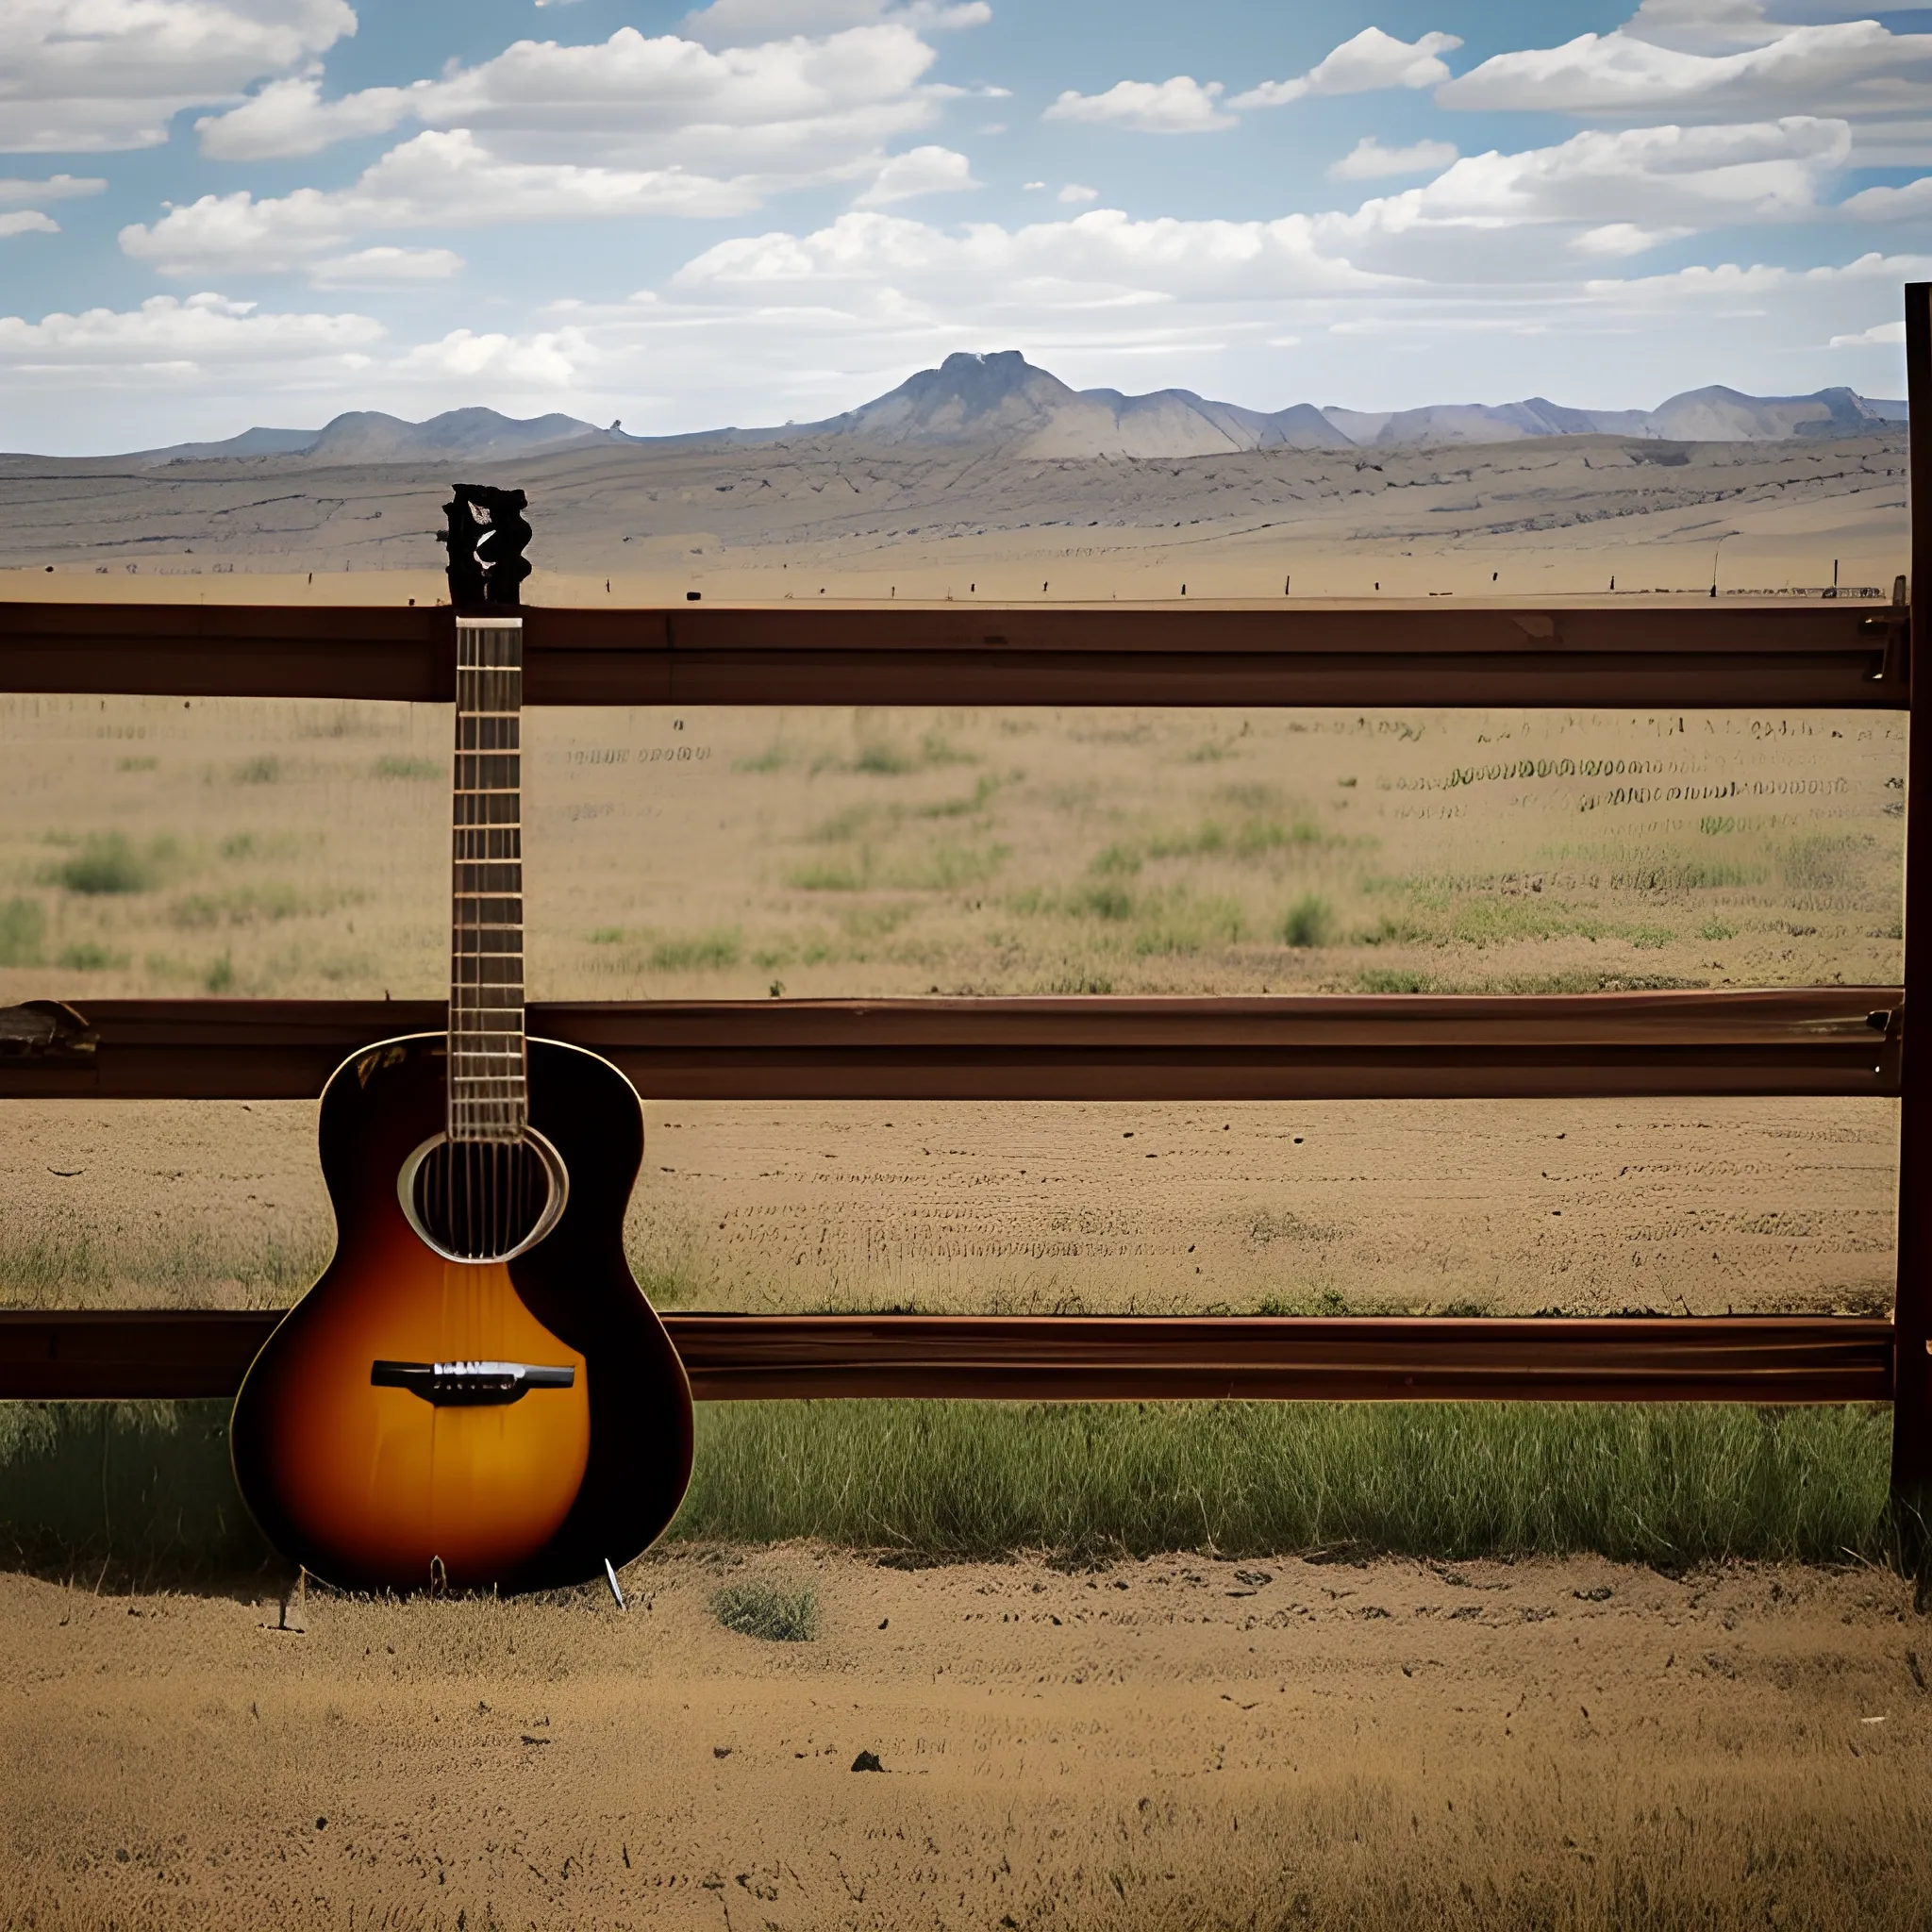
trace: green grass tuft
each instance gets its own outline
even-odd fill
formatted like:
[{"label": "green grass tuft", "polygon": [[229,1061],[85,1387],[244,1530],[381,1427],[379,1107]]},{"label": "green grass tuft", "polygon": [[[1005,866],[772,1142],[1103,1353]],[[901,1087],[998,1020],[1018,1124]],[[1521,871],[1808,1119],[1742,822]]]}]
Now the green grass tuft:
[{"label": "green grass tuft", "polygon": [[652,944],[648,961],[653,970],[666,972],[725,969],[737,965],[742,954],[742,936],[737,929],[722,929],[701,934],[662,938]]},{"label": "green grass tuft", "polygon": [[762,1583],[747,1583],[724,1587],[714,1595],[710,1605],[720,1624],[728,1629],[767,1641],[802,1642],[814,1641],[819,1636],[819,1611],[815,1592],[808,1588],[789,1592]]},{"label": "green grass tuft", "polygon": [[116,953],[95,942],[89,941],[71,944],[63,948],[58,957],[57,963],[64,969],[80,972],[122,969],[128,965],[130,956],[125,952]]},{"label": "green grass tuft", "polygon": [[377,778],[409,780],[443,778],[447,773],[447,767],[440,761],[418,757],[385,755],[375,760],[373,773]]},{"label": "green grass tuft", "polygon": [[271,784],[278,782],[284,774],[281,758],[273,755],[262,755],[240,763],[233,768],[232,776],[237,784]]},{"label": "green grass tuft", "polygon": [[44,910],[37,901],[24,897],[15,897],[0,905],[0,966],[34,966],[41,963],[45,925]]},{"label": "green grass tuft", "polygon": [[1308,893],[1300,898],[1288,911],[1283,921],[1281,935],[1284,943],[1292,948],[1315,948],[1327,944],[1334,930],[1334,917],[1328,903],[1318,894]]},{"label": "green grass tuft", "polygon": [[71,891],[86,895],[126,894],[147,890],[154,884],[159,861],[165,855],[158,842],[145,855],[137,852],[124,833],[89,836],[81,851],[58,865],[52,878]]}]

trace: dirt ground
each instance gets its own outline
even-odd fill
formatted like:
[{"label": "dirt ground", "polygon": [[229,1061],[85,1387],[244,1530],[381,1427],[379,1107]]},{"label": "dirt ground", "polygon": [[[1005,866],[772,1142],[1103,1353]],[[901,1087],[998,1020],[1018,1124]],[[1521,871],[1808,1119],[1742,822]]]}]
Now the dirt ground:
[{"label": "dirt ground", "polygon": [[[854,1555],[788,1547],[671,1555],[632,1567],[626,1615],[602,1594],[554,1603],[360,1603],[310,1594],[287,1635],[275,1597],[109,1596],[24,1576],[0,1576],[0,1924],[6,1927],[527,1926],[768,1928],[1656,1925],[1924,1926],[1932,1887],[1932,1641],[1893,1577],[1764,1568],[1676,1578],[1590,1561],[1439,1566],[1165,1558],[1069,1575],[1030,1560],[902,1574]],[[816,1642],[770,1643],[719,1627],[708,1600],[724,1581],[813,1588],[823,1619]]]},{"label": "dirt ground", "polygon": [[[1509,991],[1896,981],[1903,727],[1888,715],[743,710],[533,711],[528,724],[530,979],[536,997],[703,998],[1064,991]],[[645,1095],[650,1145],[632,1219],[633,1252],[659,1299],[688,1307],[1141,1309],[1350,1306],[1506,1312],[1879,1308],[1889,1301],[1895,1108],[1864,1101],[1170,1106],[659,1103]],[[0,999],[144,995],[437,996],[444,979],[446,708],[0,696]],[[0,1298],[214,1304],[291,1298],[329,1242],[308,1104],[10,1104],[0,1117]]]}]

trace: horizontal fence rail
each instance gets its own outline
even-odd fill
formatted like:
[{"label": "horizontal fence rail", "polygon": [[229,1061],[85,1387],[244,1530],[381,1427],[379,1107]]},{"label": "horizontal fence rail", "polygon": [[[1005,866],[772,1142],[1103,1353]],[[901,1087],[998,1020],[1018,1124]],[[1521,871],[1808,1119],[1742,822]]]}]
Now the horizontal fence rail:
[{"label": "horizontal fence rail", "polygon": [[[1854,987],[1574,995],[1329,995],[1226,998],[1091,996],[851,1001],[534,1003],[528,1031],[604,1054],[650,1099],[1151,1100],[1897,1094],[1904,1009],[1898,988]],[[442,1001],[286,1001],[207,998],[47,1004],[0,1012],[0,1097],[308,1099],[347,1056],[377,1040],[446,1027]]]},{"label": "horizontal fence rail", "polygon": [[[1775,1405],[1890,1401],[1892,1392],[1893,1326],[1884,1319],[1843,1317],[1561,1319],[1027,1317],[808,1315],[739,1316],[670,1313],[664,1319],[700,1400],[920,1398],[1058,1401],[1220,1399],[1404,1401],[1431,1400],[1699,1401]],[[228,1396],[280,1316],[279,1311],[8,1312],[0,1313],[0,1399],[155,1399]]]},{"label": "horizontal fence rail", "polygon": [[[525,704],[946,705],[1804,707],[1905,709],[1909,704],[1906,608],[1859,603],[1755,604],[1714,599],[1710,605],[1531,609],[1449,607],[1208,608],[978,605],[620,610],[525,608]],[[13,691],[450,701],[454,694],[453,613],[447,608],[0,603],[0,689]]]}]

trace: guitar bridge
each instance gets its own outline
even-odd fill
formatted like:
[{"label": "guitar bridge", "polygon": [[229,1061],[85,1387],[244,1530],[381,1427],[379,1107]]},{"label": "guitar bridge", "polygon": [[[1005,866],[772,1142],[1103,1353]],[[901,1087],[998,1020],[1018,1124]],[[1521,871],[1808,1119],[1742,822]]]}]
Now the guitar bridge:
[{"label": "guitar bridge", "polygon": [[405,1389],[435,1406],[500,1406],[518,1402],[532,1389],[569,1389],[575,1382],[575,1366],[551,1366],[495,1360],[421,1362],[375,1360],[371,1367],[372,1386]]}]

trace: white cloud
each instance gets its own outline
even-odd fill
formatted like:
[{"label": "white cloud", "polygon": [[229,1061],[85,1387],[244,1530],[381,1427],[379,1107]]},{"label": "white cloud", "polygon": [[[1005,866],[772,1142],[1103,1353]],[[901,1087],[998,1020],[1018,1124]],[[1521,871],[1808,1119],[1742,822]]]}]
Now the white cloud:
[{"label": "white cloud", "polygon": [[296,66],[356,32],[357,17],[346,0],[8,0],[0,35],[0,152],[106,151],[160,145],[166,140],[170,117],[186,108],[233,98],[252,81]]},{"label": "white cloud", "polygon": [[1849,197],[1840,205],[1842,214],[1866,221],[1893,221],[1923,220],[1932,215],[1932,177],[1923,177],[1900,187],[1876,187],[1864,190]]},{"label": "white cloud", "polygon": [[1457,35],[1429,31],[1409,44],[1372,25],[1338,46],[1306,75],[1283,81],[1266,82],[1235,97],[1229,104],[1237,109],[1282,106],[1310,95],[1346,94],[1397,88],[1422,89],[1449,79],[1449,69],[1439,57],[1464,44]]},{"label": "white cloud", "polygon": [[1454,143],[1425,139],[1405,148],[1386,148],[1373,136],[1363,136],[1348,154],[1332,163],[1325,173],[1335,179],[1372,179],[1439,171],[1457,159],[1458,151]]},{"label": "white cloud", "polygon": [[377,321],[356,314],[257,314],[255,304],[232,301],[212,292],[185,298],[153,296],[130,312],[95,308],[77,314],[55,312],[33,324],[19,316],[0,316],[0,367],[48,373],[79,367],[105,366],[220,375],[238,362],[286,362],[358,355],[377,341],[384,331]]},{"label": "white cloud", "polygon": [[8,238],[25,233],[59,233],[59,225],[42,212],[36,210],[22,210],[0,215],[0,238]]},{"label": "white cloud", "polygon": [[601,43],[520,41],[489,60],[403,88],[383,87],[325,103],[308,80],[274,85],[232,112],[199,124],[204,152],[225,158],[310,153],[335,139],[386,129],[408,118],[434,130],[473,132],[503,159],[708,174],[761,179],[769,190],[859,175],[877,166],[884,143],[926,127],[958,90],[923,80],[937,54],[904,19],[895,17],[816,39],[799,38],[713,51],[690,40],[622,28]]},{"label": "white cloud", "polygon": [[679,25],[694,40],[710,46],[752,44],[839,30],[889,19],[927,30],[956,30],[987,23],[993,15],[986,0],[962,0],[962,4],[944,4],[944,0],[915,0],[912,5],[893,6],[887,0],[713,0],[711,5],[687,15]]},{"label": "white cloud", "polygon": [[955,233],[902,217],[850,212],[810,235],[774,233],[720,242],[686,264],[673,278],[674,288],[717,298],[797,302],[810,290],[858,285],[901,286],[940,306],[950,290],[967,293],[977,307],[990,287],[1041,309],[1168,301],[1204,301],[1369,290],[1383,281],[1319,250],[1308,217],[1294,214],[1273,222],[1134,220],[1117,209],[1095,209],[1073,218],[1008,229],[994,224],[973,224]]},{"label": "white cloud", "polygon": [[1861,297],[1873,294],[1895,303],[1900,283],[1932,276],[1932,256],[1886,256],[1871,251],[1847,264],[1795,268],[1769,264],[1693,266],[1641,278],[1587,281],[1585,293],[1643,299],[1655,303],[1708,305],[1720,301],[1727,306],[1774,298],[1794,303],[1824,292],[1836,300],[1847,293]]},{"label": "white cloud", "polygon": [[882,206],[924,194],[974,189],[984,185],[973,178],[970,161],[963,154],[928,144],[888,158],[870,187],[857,198],[857,207]]},{"label": "white cloud", "polygon": [[1602,225],[1574,236],[1568,244],[1572,252],[1586,257],[1614,258],[1634,256],[1671,241],[1681,239],[1695,231],[1685,227],[1644,227],[1634,224],[1618,222]]},{"label": "white cloud", "polygon": [[356,234],[371,231],[653,214],[716,215],[741,213],[757,205],[757,192],[746,187],[667,170],[640,171],[500,161],[466,132],[423,133],[382,157],[350,188],[337,191],[299,190],[285,197],[258,200],[245,190],[174,208],[151,226],[133,224],[120,231],[123,251],[168,275],[192,275],[212,271],[281,273],[339,250]]},{"label": "white cloud", "polygon": [[444,248],[408,248],[380,244],[340,257],[317,260],[308,269],[308,280],[318,288],[374,289],[438,282],[450,278],[464,267],[462,257]]},{"label": "white cloud", "polygon": [[1316,233],[1325,248],[1367,265],[1466,283],[1491,276],[1547,276],[1551,230],[1583,255],[1625,253],[1668,238],[1714,227],[1802,218],[1817,212],[1819,188],[1844,162],[1850,137],[1842,121],[1789,117],[1781,122],[1733,126],[1661,127],[1584,132],[1552,148],[1464,157],[1423,187],[1365,202],[1355,213],[1318,216]]},{"label": "white cloud", "polygon": [[1218,104],[1224,88],[1221,82],[1199,83],[1184,74],[1161,83],[1123,80],[1101,94],[1087,96],[1073,91],[1063,92],[1045,111],[1043,119],[1115,126],[1137,132],[1162,134],[1203,133],[1234,127],[1238,121]]},{"label": "white cloud", "polygon": [[374,88],[326,103],[322,100],[320,79],[311,76],[273,80],[237,108],[220,116],[197,121],[202,154],[216,159],[234,161],[309,156],[341,139],[390,132],[407,114],[408,90],[390,87]]},{"label": "white cloud", "polygon": [[1842,118],[1853,124],[1858,160],[1908,162],[1932,154],[1932,34],[1895,34],[1873,18],[1794,25],[1766,21],[1755,0],[1707,6],[1680,0],[1674,7],[1646,7],[1621,29],[1581,35],[1558,46],[1498,54],[1437,90],[1437,104],[1452,109],[1556,111],[1623,120],[1666,115],[1682,120],[1763,119],[1799,113]]},{"label": "white cloud", "polygon": [[1093,187],[1078,183],[1068,183],[1059,190],[1056,198],[1062,204],[1073,205],[1090,203],[1099,198],[1099,191]]},{"label": "white cloud", "polygon": [[104,178],[77,177],[65,174],[58,174],[47,179],[0,178],[0,205],[65,199],[93,195],[104,192],[108,185]]},{"label": "white cloud", "polygon": [[478,334],[460,328],[433,342],[412,347],[394,367],[404,376],[443,380],[454,378],[471,386],[509,383],[522,387],[565,389],[575,381],[583,365],[593,358],[582,332],[571,328],[525,338],[497,333]]},{"label": "white cloud", "polygon": [[1905,339],[1905,325],[1903,318],[1890,322],[1878,324],[1857,333],[1835,335],[1829,340],[1831,348],[1861,346],[1903,346]]}]

